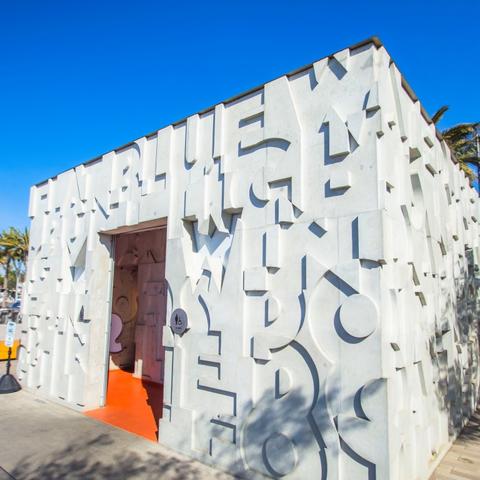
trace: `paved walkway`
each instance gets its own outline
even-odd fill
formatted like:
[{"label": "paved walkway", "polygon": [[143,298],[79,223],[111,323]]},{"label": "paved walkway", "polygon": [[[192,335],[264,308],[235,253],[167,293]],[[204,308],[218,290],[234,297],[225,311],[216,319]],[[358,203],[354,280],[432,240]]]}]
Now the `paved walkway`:
[{"label": "paved walkway", "polygon": [[232,477],[175,453],[158,444],[102,423],[59,405],[39,399],[24,390],[13,394],[0,395],[0,480],[79,480],[170,479],[208,479],[231,480]]},{"label": "paved walkway", "polygon": [[446,455],[438,466],[430,480],[480,480],[480,406],[476,412]]}]

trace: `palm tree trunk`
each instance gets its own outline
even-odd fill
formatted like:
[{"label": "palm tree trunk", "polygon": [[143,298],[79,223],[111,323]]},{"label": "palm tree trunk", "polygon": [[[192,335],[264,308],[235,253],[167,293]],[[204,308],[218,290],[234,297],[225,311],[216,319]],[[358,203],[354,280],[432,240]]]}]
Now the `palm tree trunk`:
[{"label": "palm tree trunk", "polygon": [[10,269],[10,262],[11,258],[9,257],[6,262],[5,265],[5,273],[3,285],[4,288],[3,297],[2,307],[5,308],[7,307],[8,299],[8,277]]}]

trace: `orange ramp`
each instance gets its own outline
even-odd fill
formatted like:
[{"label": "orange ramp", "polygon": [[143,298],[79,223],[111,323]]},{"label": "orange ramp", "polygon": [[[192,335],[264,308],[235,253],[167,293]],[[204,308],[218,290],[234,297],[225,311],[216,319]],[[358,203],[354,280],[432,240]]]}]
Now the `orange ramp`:
[{"label": "orange ramp", "polygon": [[132,373],[121,370],[110,370],[109,374],[106,406],[101,408],[88,411],[84,413],[90,417],[136,434],[151,440],[156,441],[158,437],[158,422],[162,415],[163,401],[163,385],[149,382],[133,377]]}]

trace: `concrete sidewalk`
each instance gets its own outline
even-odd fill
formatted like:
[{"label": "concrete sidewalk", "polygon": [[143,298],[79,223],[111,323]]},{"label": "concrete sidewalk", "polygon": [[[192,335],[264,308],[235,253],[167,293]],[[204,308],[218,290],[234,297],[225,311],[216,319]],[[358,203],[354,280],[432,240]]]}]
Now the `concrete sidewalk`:
[{"label": "concrete sidewalk", "polygon": [[430,480],[480,480],[480,405],[448,452],[442,460],[432,476]]},{"label": "concrete sidewalk", "polygon": [[81,414],[53,403],[42,400],[25,391],[21,391],[13,394],[0,395],[0,480],[14,479],[21,480],[54,480],[67,479],[71,480],[114,479],[216,479],[227,480],[233,477],[175,453],[157,444],[89,418]]}]

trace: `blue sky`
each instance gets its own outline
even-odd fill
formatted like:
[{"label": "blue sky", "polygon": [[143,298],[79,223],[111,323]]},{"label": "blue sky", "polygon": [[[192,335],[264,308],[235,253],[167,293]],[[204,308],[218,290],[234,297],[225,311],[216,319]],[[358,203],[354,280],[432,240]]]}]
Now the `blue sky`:
[{"label": "blue sky", "polygon": [[459,0],[453,4],[444,0],[406,1],[349,1],[269,0],[164,2],[158,1],[37,1],[0,2],[0,146],[0,230],[11,225],[21,227],[28,225],[27,215],[29,186],[62,171],[215,103],[373,35],[379,36],[428,111],[432,113],[444,103],[451,106],[440,127],[480,119],[480,63],[478,59],[478,41],[480,2]]}]

